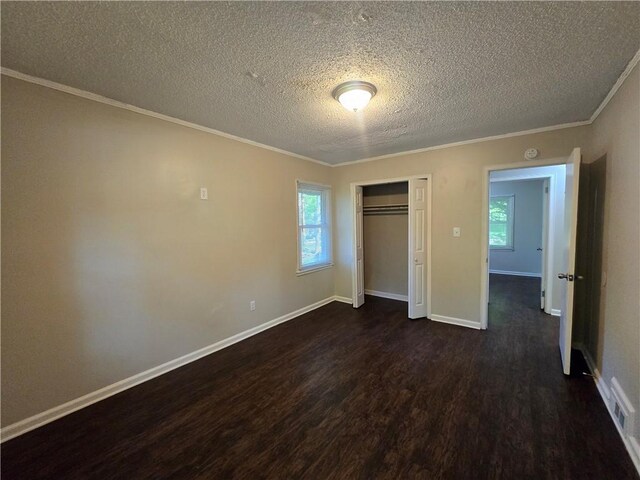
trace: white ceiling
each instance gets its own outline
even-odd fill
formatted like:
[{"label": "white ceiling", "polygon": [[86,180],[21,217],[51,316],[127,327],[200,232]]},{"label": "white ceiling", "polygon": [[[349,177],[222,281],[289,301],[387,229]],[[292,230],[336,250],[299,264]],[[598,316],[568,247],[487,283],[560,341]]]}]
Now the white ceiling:
[{"label": "white ceiling", "polygon": [[[185,3],[177,2],[2,2],[2,66],[20,71],[332,164],[442,144],[589,119],[640,46],[640,2],[603,2],[477,3],[448,2],[412,3],[296,2]],[[379,91],[366,110],[356,115],[345,110],[330,96],[335,85],[356,78],[375,83]]]}]

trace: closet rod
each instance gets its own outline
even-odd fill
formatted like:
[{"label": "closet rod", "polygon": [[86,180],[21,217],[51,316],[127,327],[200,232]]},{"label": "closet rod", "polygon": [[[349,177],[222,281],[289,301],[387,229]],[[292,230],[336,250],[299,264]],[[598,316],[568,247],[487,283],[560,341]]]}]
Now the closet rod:
[{"label": "closet rod", "polygon": [[372,216],[391,215],[408,215],[408,211],[376,211],[374,212],[363,212],[364,217],[365,216]]},{"label": "closet rod", "polygon": [[391,215],[408,214],[408,204],[391,204],[389,205],[371,205],[363,207],[363,215]]},{"label": "closet rod", "polygon": [[408,208],[408,204],[406,203],[403,203],[399,204],[392,204],[372,205],[364,205],[363,207],[364,209],[373,208],[394,208],[401,207]]}]

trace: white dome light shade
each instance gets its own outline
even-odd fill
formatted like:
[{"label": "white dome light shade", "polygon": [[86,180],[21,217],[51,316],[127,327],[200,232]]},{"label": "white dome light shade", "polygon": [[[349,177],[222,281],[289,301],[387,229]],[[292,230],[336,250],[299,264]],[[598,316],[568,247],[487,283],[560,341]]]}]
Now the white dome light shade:
[{"label": "white dome light shade", "polygon": [[345,109],[355,112],[365,107],[376,93],[376,87],[368,82],[358,81],[350,81],[340,85],[334,90],[333,95]]},{"label": "white dome light shade", "polygon": [[354,111],[354,112],[365,107],[369,102],[372,96],[370,92],[365,90],[355,89],[354,90],[350,90],[343,93],[339,96],[338,100],[346,109]]}]

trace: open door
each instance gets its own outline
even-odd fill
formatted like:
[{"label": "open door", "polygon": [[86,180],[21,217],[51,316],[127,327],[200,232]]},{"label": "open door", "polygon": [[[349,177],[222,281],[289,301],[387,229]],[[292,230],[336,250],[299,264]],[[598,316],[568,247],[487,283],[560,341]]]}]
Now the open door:
[{"label": "open door", "polygon": [[355,228],[355,238],[354,267],[356,272],[355,281],[353,292],[355,292],[353,300],[353,307],[357,308],[365,303],[364,286],[364,253],[363,238],[363,186],[355,186],[354,216]]},{"label": "open door", "polygon": [[566,169],[565,196],[564,231],[563,271],[558,274],[558,278],[563,279],[561,290],[562,309],[560,318],[559,343],[564,374],[569,376],[571,367],[571,350],[574,292],[574,282],[577,276],[575,272],[576,247],[580,166],[581,154],[579,148],[575,148],[567,160]]},{"label": "open door", "polygon": [[426,229],[427,207],[427,180],[419,179],[410,179],[409,184],[409,243],[408,316],[412,319],[427,317],[427,300],[426,296],[427,286],[427,273],[426,269],[427,261]]}]

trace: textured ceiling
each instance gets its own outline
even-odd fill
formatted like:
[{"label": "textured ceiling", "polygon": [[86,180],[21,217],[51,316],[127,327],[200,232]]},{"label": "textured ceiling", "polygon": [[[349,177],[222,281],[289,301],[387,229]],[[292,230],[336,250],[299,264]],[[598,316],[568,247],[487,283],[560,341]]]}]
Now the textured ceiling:
[{"label": "textured ceiling", "polygon": [[[2,66],[54,81],[319,160],[337,163],[458,141],[589,119],[640,46],[640,3],[521,2],[517,3],[456,2],[404,3],[299,2],[180,3],[176,2],[2,2]],[[355,78],[375,83],[379,92],[366,109],[357,115],[346,111],[330,96],[335,85]]]}]

